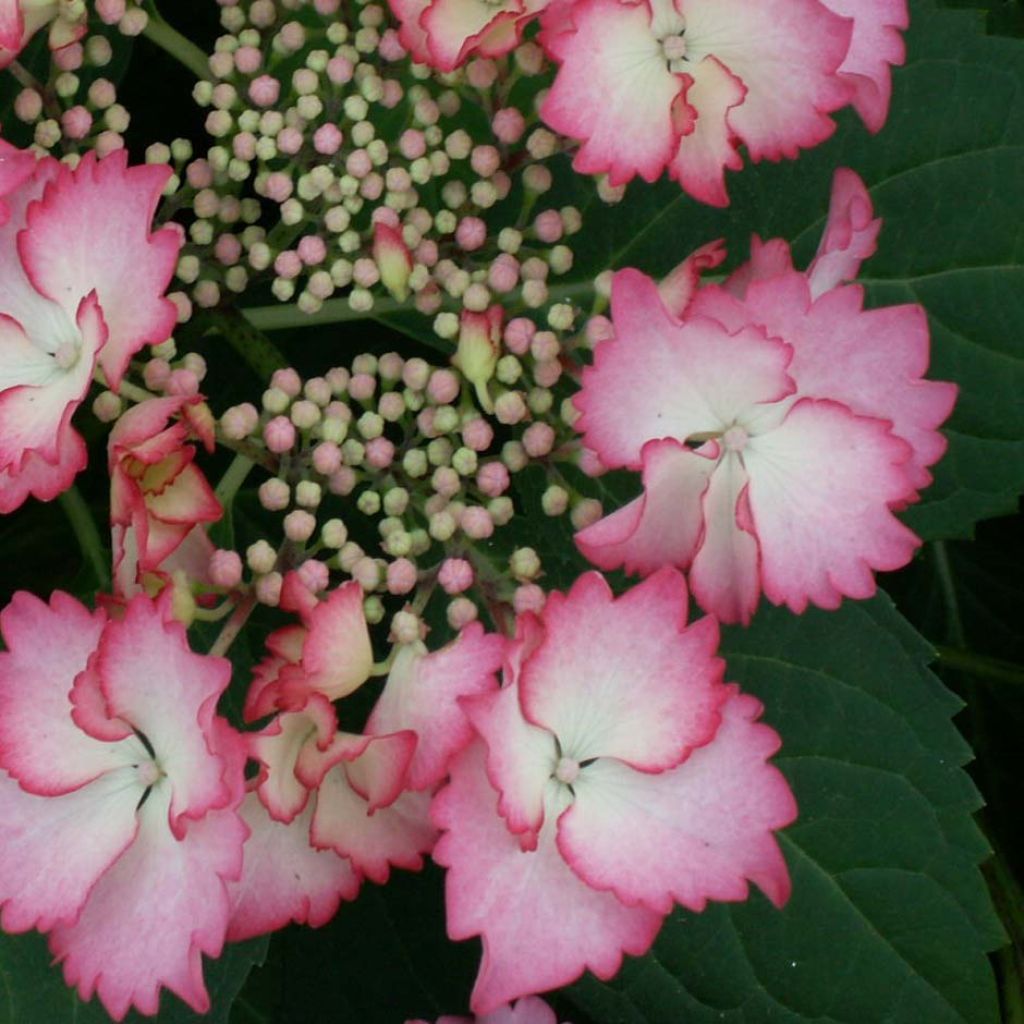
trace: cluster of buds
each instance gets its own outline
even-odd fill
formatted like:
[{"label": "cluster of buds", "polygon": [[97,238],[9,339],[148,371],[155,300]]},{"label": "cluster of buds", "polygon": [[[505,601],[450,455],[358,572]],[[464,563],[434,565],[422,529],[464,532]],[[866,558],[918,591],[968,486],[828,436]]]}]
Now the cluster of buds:
[{"label": "cluster of buds", "polygon": [[[511,102],[512,84],[541,70],[536,47],[527,43],[510,59],[475,61],[442,83],[423,66],[414,66],[411,83],[401,63],[407,55],[380,4],[361,3],[353,27],[337,19],[337,3],[293,4],[293,20],[267,0],[224,6],[222,34],[209,61],[210,77],[197,83],[193,98],[208,111],[205,128],[215,141],[204,156],[187,162],[173,206],[190,208],[195,217],[177,274],[200,306],[211,306],[257,279],[268,279],[274,296],[312,314],[339,292],[355,313],[369,313],[382,298],[400,304],[411,298],[418,311],[432,315],[443,308],[482,311],[497,297],[537,309],[549,300],[548,279],[572,268],[572,251],[564,242],[582,226],[574,207],[535,208],[554,180],[546,161],[561,150],[557,138]],[[499,231],[485,221],[493,209],[504,225]],[[480,128],[467,131],[467,107]]]}]

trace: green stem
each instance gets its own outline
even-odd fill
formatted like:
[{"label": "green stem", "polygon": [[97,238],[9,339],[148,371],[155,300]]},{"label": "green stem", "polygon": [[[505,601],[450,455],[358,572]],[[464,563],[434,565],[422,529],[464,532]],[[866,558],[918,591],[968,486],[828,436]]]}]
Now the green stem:
[{"label": "green stem", "polygon": [[208,652],[211,656],[224,656],[227,652],[243,627],[256,604],[256,599],[254,593],[244,597],[235,608]]},{"label": "green stem", "polygon": [[959,607],[959,603],[945,542],[937,541],[932,546],[935,562],[935,566],[945,611],[947,635],[956,647],[963,648],[967,646]]},{"label": "green stem", "polygon": [[101,589],[106,590],[110,585],[109,560],[95,521],[78,488],[73,486],[61,494],[59,500],[75,534],[84,557],[89,564]]},{"label": "green stem", "polygon": [[201,49],[167,23],[157,10],[154,1],[150,0],[144,5],[149,17],[143,35],[160,47],[195,74],[198,79],[208,79],[210,75],[207,56]]},{"label": "green stem", "polygon": [[255,464],[253,460],[244,454],[238,453],[234,458],[215,488],[215,494],[222,506],[228,507],[239,489]]},{"label": "green stem", "polygon": [[953,668],[975,676],[1024,686],[1024,666],[972,653],[960,648],[942,645],[936,647],[938,655],[938,664],[942,667]]}]

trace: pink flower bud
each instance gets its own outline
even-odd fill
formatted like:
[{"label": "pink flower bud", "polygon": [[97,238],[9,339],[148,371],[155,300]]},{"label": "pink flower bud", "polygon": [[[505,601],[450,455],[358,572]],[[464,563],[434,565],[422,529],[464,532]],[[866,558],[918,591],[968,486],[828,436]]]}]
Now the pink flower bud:
[{"label": "pink flower bud", "polygon": [[297,128],[289,126],[281,130],[276,137],[276,144],[279,151],[287,155],[293,155],[297,153],[301,150],[303,143],[303,139],[302,132]]},{"label": "pink flower bud", "polygon": [[501,160],[500,153],[494,146],[486,145],[477,146],[472,150],[470,162],[474,172],[483,178],[489,178],[498,170]]},{"label": "pink flower bud", "polygon": [[447,614],[448,622],[452,629],[460,630],[476,620],[478,616],[478,610],[475,604],[469,599],[465,597],[457,597],[448,605]]},{"label": "pink flower bud", "polygon": [[332,155],[340,149],[344,138],[340,129],[332,123],[327,123],[320,126],[313,135],[313,147],[319,153],[325,155]]},{"label": "pink flower bud", "polygon": [[239,132],[232,141],[232,150],[235,156],[241,160],[250,161],[254,160],[256,156],[256,147],[257,143],[256,136],[251,132]]},{"label": "pink flower bud", "polygon": [[597,453],[590,449],[585,447],[580,449],[577,460],[580,469],[589,476],[593,477],[597,477],[605,473],[609,470],[601,461]]},{"label": "pink flower bud", "polygon": [[488,271],[488,282],[493,289],[500,293],[507,293],[515,288],[519,280],[519,264],[516,258],[508,254],[503,253],[495,258]]},{"label": "pink flower bud", "polygon": [[494,413],[499,422],[505,425],[513,425],[521,421],[527,414],[527,408],[522,396],[519,392],[511,391],[503,394],[494,402]]},{"label": "pink flower bud", "polygon": [[253,74],[260,68],[262,61],[262,53],[258,48],[250,46],[243,46],[234,52],[234,62],[238,71],[244,74],[249,75]]},{"label": "pink flower bud", "polygon": [[392,441],[385,437],[377,437],[368,441],[366,445],[366,462],[375,469],[384,469],[391,465],[395,454],[395,447]]},{"label": "pink flower bud", "polygon": [[353,579],[357,581],[366,593],[373,590],[379,585],[381,575],[379,566],[374,559],[364,555],[356,560],[350,570]]},{"label": "pink flower bud", "polygon": [[315,558],[310,558],[301,564],[297,570],[297,574],[304,587],[311,593],[315,594],[327,589],[329,581],[329,570],[325,563]]},{"label": "pink flower bud", "polygon": [[84,106],[76,105],[65,111],[61,117],[61,125],[64,135],[72,139],[82,139],[88,134],[92,126],[93,119],[91,114]]},{"label": "pink flower bud", "polygon": [[477,417],[464,424],[461,430],[462,442],[471,450],[479,452],[484,451],[491,445],[494,435],[493,429],[487,421],[481,417]]},{"label": "pink flower bud", "polygon": [[423,132],[417,129],[406,129],[399,138],[399,150],[404,158],[411,161],[420,158],[426,153],[427,147]]},{"label": "pink flower bud", "polygon": [[259,414],[255,406],[246,403],[227,409],[221,419],[221,429],[225,437],[230,440],[240,440],[247,437],[256,430],[259,420]]},{"label": "pink flower bud", "polygon": [[459,395],[460,389],[459,379],[455,373],[447,369],[437,369],[431,375],[427,387],[427,394],[430,400],[439,405],[445,405],[453,403]]},{"label": "pink flower bud", "polygon": [[560,351],[560,344],[557,336],[552,331],[538,331],[534,336],[530,345],[530,351],[536,361],[548,361],[558,358]]},{"label": "pink flower bud", "polygon": [[546,601],[546,595],[540,586],[531,583],[522,585],[517,588],[513,597],[513,606],[517,615],[531,612],[538,614],[542,611]]},{"label": "pink flower bud", "polygon": [[263,190],[266,197],[277,203],[282,203],[292,195],[294,186],[291,177],[283,172],[278,171],[270,174],[264,183]]},{"label": "pink flower bud", "polygon": [[354,67],[351,61],[344,57],[334,57],[327,63],[327,75],[330,81],[336,85],[340,85],[345,84],[351,80],[354,72]]},{"label": "pink flower bud", "polygon": [[374,224],[374,231],[372,252],[381,281],[392,296],[401,302],[408,297],[408,283],[412,268],[412,258],[399,230],[395,226],[389,225],[378,219]]},{"label": "pink flower bud", "polygon": [[280,82],[270,75],[261,75],[250,82],[248,89],[249,99],[258,107],[270,107],[277,103],[280,93]]},{"label": "pink flower bud", "polygon": [[97,15],[104,24],[109,25],[116,25],[124,16],[126,9],[125,0],[96,0],[95,6]]},{"label": "pink flower bud", "polygon": [[261,505],[269,511],[282,511],[289,505],[291,496],[291,489],[285,481],[277,478],[271,478],[263,482],[258,489],[258,494]]},{"label": "pink flower bud", "polygon": [[467,252],[473,251],[481,247],[486,240],[487,229],[484,221],[476,217],[462,217],[456,229],[455,238],[458,245]]},{"label": "pink flower bud", "polygon": [[257,579],[255,586],[256,598],[260,603],[270,607],[275,607],[279,604],[283,582],[283,578],[279,572],[274,571]]},{"label": "pink flower bud", "polygon": [[432,488],[442,497],[449,498],[458,493],[461,488],[461,483],[458,473],[451,467],[443,466],[437,468],[433,474],[431,480]]},{"label": "pink flower bud", "polygon": [[325,241],[321,237],[314,235],[307,235],[300,239],[297,246],[297,250],[299,257],[305,265],[310,266],[318,265],[323,262],[327,255],[327,249]]},{"label": "pink flower bud", "polygon": [[54,63],[60,70],[69,72],[78,70],[84,62],[84,49],[80,43],[76,42],[53,51],[52,56]]},{"label": "pink flower bud", "polygon": [[401,43],[397,32],[393,28],[389,28],[384,31],[381,37],[378,47],[378,51],[383,59],[389,62],[396,62],[402,60],[407,54],[407,52]]},{"label": "pink flower bud", "polygon": [[523,433],[522,442],[527,454],[534,458],[538,458],[548,454],[552,449],[555,438],[555,431],[548,423],[537,422],[530,425]]},{"label": "pink flower bud", "polygon": [[290,280],[299,276],[303,267],[302,259],[295,250],[284,250],[278,254],[274,261],[274,271],[279,277]]},{"label": "pink flower bud", "polygon": [[523,114],[518,109],[510,107],[496,111],[492,121],[492,128],[497,138],[503,143],[512,144],[519,140],[525,130],[525,120]]},{"label": "pink flower bud", "polygon": [[315,470],[325,476],[329,476],[340,468],[342,463],[341,451],[338,445],[331,442],[322,442],[315,447],[312,454],[312,463]]},{"label": "pink flower bud", "polygon": [[276,416],[263,427],[263,437],[268,449],[273,452],[279,454],[289,451],[295,444],[297,436],[296,428],[286,416]]},{"label": "pink flower bud", "polygon": [[356,149],[350,153],[346,159],[345,165],[347,173],[357,178],[362,178],[369,174],[373,167],[372,161],[369,155],[365,149]]},{"label": "pink flower bud", "polygon": [[357,373],[350,378],[348,390],[351,397],[359,401],[366,401],[372,398],[375,392],[376,386],[376,381],[374,377],[366,373]]},{"label": "pink flower bud", "polygon": [[478,471],[476,478],[477,485],[483,493],[489,497],[498,497],[507,489],[510,483],[510,476],[508,470],[502,462],[490,462],[482,466]]},{"label": "pink flower bud", "polygon": [[557,210],[546,210],[537,215],[534,221],[534,230],[538,238],[542,241],[550,244],[559,241],[563,233],[563,226],[561,217]]},{"label": "pink flower bud", "polygon": [[467,537],[476,540],[485,539],[494,533],[494,522],[486,509],[479,506],[468,506],[463,512],[459,521],[460,527]]},{"label": "pink flower bud", "polygon": [[286,515],[283,522],[285,537],[297,543],[303,543],[311,537],[316,528],[316,517],[307,511],[300,509],[296,509]]},{"label": "pink flower bud", "polygon": [[242,245],[237,236],[230,234],[223,234],[218,237],[214,247],[214,253],[219,262],[225,266],[231,266],[237,263],[242,253]]},{"label": "pink flower bud", "polygon": [[343,466],[328,477],[328,489],[334,494],[340,496],[346,496],[350,494],[356,485],[357,479],[355,471],[350,466]]},{"label": "pink flower bud", "polygon": [[146,363],[143,372],[143,379],[147,388],[153,391],[163,391],[169,382],[171,371],[170,365],[165,359],[153,358]]},{"label": "pink flower bud", "polygon": [[536,384],[541,387],[549,388],[554,386],[560,378],[562,373],[562,367],[560,362],[556,359],[535,364],[533,371],[533,377]]},{"label": "pink flower bud", "polygon": [[187,369],[176,369],[171,372],[165,389],[168,395],[184,396],[188,397],[199,394],[199,381],[194,371]]},{"label": "pink flower bud", "polygon": [[471,565],[468,561],[458,558],[448,558],[441,565],[438,576],[438,581],[445,592],[450,595],[456,595],[468,589],[474,583],[474,573]]},{"label": "pink flower bud", "polygon": [[399,558],[389,564],[386,573],[386,581],[388,592],[394,595],[400,595],[408,593],[416,586],[417,578],[417,572],[415,564],[406,558]]},{"label": "pink flower bud", "polygon": [[506,348],[515,355],[524,355],[529,349],[534,335],[536,331],[536,327],[533,321],[524,317],[518,317],[509,321],[503,333],[503,340]]},{"label": "pink flower bud", "polygon": [[208,567],[208,575],[212,583],[216,586],[228,589],[234,588],[241,582],[243,571],[243,566],[241,558],[237,552],[231,550],[217,549],[211,555]]},{"label": "pink flower bud", "polygon": [[474,88],[481,90],[489,89],[497,79],[498,71],[497,66],[494,61],[482,58],[471,61],[466,68],[467,79]]},{"label": "pink flower bud", "polygon": [[386,79],[383,84],[383,93],[379,103],[386,109],[392,109],[400,103],[404,96],[404,90],[400,82],[393,79]]}]

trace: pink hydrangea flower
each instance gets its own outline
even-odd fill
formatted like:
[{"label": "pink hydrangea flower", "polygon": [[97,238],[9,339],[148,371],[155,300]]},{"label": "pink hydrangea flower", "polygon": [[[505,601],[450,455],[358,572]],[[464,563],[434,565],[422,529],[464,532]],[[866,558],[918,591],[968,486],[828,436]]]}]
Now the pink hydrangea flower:
[{"label": "pink hydrangea flower", "polygon": [[525,26],[545,8],[550,0],[389,0],[392,12],[400,22],[399,39],[415,60],[443,71],[452,71],[473,56],[492,58],[503,55],[519,44]]},{"label": "pink hydrangea flower", "polygon": [[[437,1019],[436,1024],[558,1024],[554,1011],[542,1000],[533,995],[519,1000],[514,1004],[504,1005],[489,1013],[482,1016],[471,1017],[445,1015]],[[406,1021],[406,1024],[429,1024],[423,1020]]]},{"label": "pink hydrangea flower", "polygon": [[[205,581],[214,548],[203,526],[219,520],[223,511],[202,471],[194,463],[195,448],[185,442],[198,428],[209,451],[214,444],[199,398],[175,397],[151,399],[132,408],[119,419],[110,435],[108,447],[111,482],[111,516],[114,558],[114,588],[118,597],[130,597],[148,582],[165,582],[175,570],[184,571],[190,580]],[[168,422],[175,414],[181,418]]]},{"label": "pink hydrangea flower", "polygon": [[742,142],[752,160],[795,158],[799,150],[819,144],[835,130],[830,113],[852,101],[873,131],[884,122],[889,104],[889,65],[903,62],[901,28],[906,26],[906,0],[878,0],[870,5],[809,0],[576,0],[546,8],[540,40],[550,56],[562,65],[540,111],[546,123],[560,133],[582,141],[573,166],[582,173],[606,173],[615,187],[638,175],[650,182],[666,171],[693,196],[712,205],[727,205],[724,169],[737,170],[743,165],[738,147]]},{"label": "pink hydrangea flower", "polygon": [[70,19],[62,16],[62,6],[59,0],[0,0],[0,68],[7,67],[19,54],[34,34],[45,25],[50,24],[49,46],[50,50],[58,50],[80,39],[86,31],[85,19]]},{"label": "pink hydrangea flower", "polygon": [[211,1005],[203,982],[201,954],[218,957],[225,939],[229,909],[226,882],[240,874],[246,828],[237,810],[242,798],[244,749],[240,738],[214,710],[230,678],[230,662],[190,652],[183,627],[169,618],[170,599],[133,598],[120,620],[110,620],[102,610],[89,611],[68,595],[55,593],[49,603],[19,592],[0,615],[6,652],[0,654],[0,892],[3,929],[13,933],[35,928],[49,933],[50,950],[83,1000],[96,995],[113,1018],[121,1019],[130,1007],[155,1015],[161,988],[171,989],[199,1013]]},{"label": "pink hydrangea flower", "polygon": [[298,710],[305,706],[308,698],[315,693],[334,701],[352,693],[368,679],[373,665],[373,654],[363,607],[363,592],[359,584],[350,581],[319,600],[303,584],[298,573],[288,573],[285,578],[281,596],[281,608],[299,614],[301,623],[284,627],[273,632],[266,641],[269,654],[255,669],[253,682],[245,701],[244,714],[247,721],[253,721],[279,710]]},{"label": "pink hydrangea flower", "polygon": [[744,900],[752,880],[780,907],[788,897],[791,883],[773,832],[794,820],[796,807],[785,778],[766,761],[779,747],[778,735],[757,721],[761,704],[723,682],[724,664],[715,656],[719,628],[710,616],[686,627],[687,595],[680,573],[665,568],[616,600],[599,573],[584,574],[567,594],[552,593],[540,615],[524,614],[507,657],[503,689],[461,700],[478,735],[451,764],[451,782],[435,796],[431,815],[444,832],[433,855],[445,868],[449,936],[455,940],[481,935],[485,952],[470,1004],[476,1014],[487,1014],[515,998],[566,985],[588,968],[604,980],[617,973],[624,953],[645,953],[675,902],[699,912],[709,900]]},{"label": "pink hydrangea flower", "polygon": [[953,408],[955,385],[924,380],[930,344],[923,308],[912,304],[865,311],[862,287],[841,284],[873,249],[878,228],[866,190],[853,171],[838,172],[829,219],[819,253],[805,274],[793,270],[786,243],[755,241],[753,258],[724,284],[692,289],[688,274],[672,275],[664,289],[634,269],[618,272],[612,286],[613,339],[599,343],[575,401],[582,414],[577,425],[603,465],[640,470],[644,495],[577,534],[578,547],[595,565],[646,574],[667,563],[688,569],[693,592],[703,607],[724,621],[749,621],[761,594],[800,613],[809,603],[835,609],[843,597],[865,598],[875,593],[874,571],[897,569],[908,563],[920,541],[893,513],[916,500],[947,444],[937,429]]},{"label": "pink hydrangea flower", "polygon": [[[0,298],[0,511],[11,511],[32,495],[47,501],[68,487],[87,460],[85,445],[69,420],[89,388],[97,366],[115,391],[132,355],[144,346],[167,339],[176,320],[175,306],[162,296],[175,267],[181,240],[180,230],[169,227],[150,233],[153,211],[171,169],[155,165],[128,168],[125,153],[115,153],[99,161],[89,153],[73,171],[49,157],[39,161],[21,185],[3,197],[10,214],[0,228],[0,278],[5,283]],[[0,151],[4,167],[11,155]]]}]

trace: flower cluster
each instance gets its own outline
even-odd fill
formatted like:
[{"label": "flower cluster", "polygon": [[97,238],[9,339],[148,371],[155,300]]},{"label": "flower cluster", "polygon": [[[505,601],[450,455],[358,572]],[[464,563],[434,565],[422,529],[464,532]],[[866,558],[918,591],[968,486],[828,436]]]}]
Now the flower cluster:
[{"label": "flower cluster", "polygon": [[[668,174],[703,203],[726,204],[725,172],[751,160],[790,158],[833,132],[832,113],[851,104],[873,131],[884,122],[907,15],[902,0],[848,6],[840,0],[399,0],[343,6],[336,0],[220,0],[222,33],[193,90],[212,143],[153,143],[139,167],[121,149],[129,117],[99,70],[111,61],[109,34],[167,36],[137,4],[0,0],[0,67],[12,61],[23,83],[14,109],[34,148],[0,145],[0,512],[65,493],[89,461],[78,423],[89,407],[107,436],[111,586],[91,611],[73,597],[18,594],[0,614],[0,921],[6,931],[42,930],[68,982],[119,1020],[131,1008],[156,1014],[161,988],[206,1011],[201,956],[294,922],[320,927],[362,889],[432,859],[445,869],[448,935],[481,938],[484,953],[469,1005],[480,1024],[556,1024],[540,995],[591,972],[605,980],[650,948],[669,912],[748,898],[751,883],[781,909],[792,887],[777,835],[798,813],[759,700],[728,681],[718,624],[750,622],[762,594],[797,613],[874,593],[874,572],[905,566],[920,542],[898,516],[930,484],[956,388],[925,379],[930,346],[924,310],[912,305],[867,309],[855,278],[881,230],[866,187],[851,169],[836,172],[825,234],[810,266],[796,270],[786,241],[753,239],[751,258],[723,279],[708,276],[727,256],[719,241],[700,246],[660,283],[631,266],[565,285],[582,219],[578,207],[542,200],[568,170],[603,175],[596,194],[613,202],[632,178]],[[277,363],[250,400],[221,400],[218,353],[196,343],[249,319],[233,339],[239,352],[264,328],[387,315],[410,319],[431,357],[362,343],[310,371],[306,353]],[[590,563],[644,577],[617,595],[597,570],[555,589],[544,574],[569,563],[532,518],[566,514]],[[51,23],[52,78],[32,83],[14,59],[30,34]],[[265,655],[235,680],[237,716],[216,712],[232,677],[225,655],[243,629]],[[643,493],[620,508],[594,478],[618,469],[638,473]],[[262,288],[277,304],[263,309],[246,300]],[[706,614],[688,623],[690,592]],[[214,487],[218,451],[232,457]]]}]

